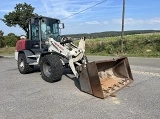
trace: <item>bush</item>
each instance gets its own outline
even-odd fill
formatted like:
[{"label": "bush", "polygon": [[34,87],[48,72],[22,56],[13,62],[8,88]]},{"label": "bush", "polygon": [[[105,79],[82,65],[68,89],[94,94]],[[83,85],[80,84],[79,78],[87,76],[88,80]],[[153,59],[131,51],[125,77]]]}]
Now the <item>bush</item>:
[{"label": "bush", "polygon": [[8,35],[10,36],[4,36],[4,40],[3,41],[5,46],[12,47],[14,47],[16,44],[17,40],[18,40],[16,36],[12,35]]},{"label": "bush", "polygon": [[3,40],[4,40],[3,36],[0,36],[0,48],[4,47],[4,43]]}]

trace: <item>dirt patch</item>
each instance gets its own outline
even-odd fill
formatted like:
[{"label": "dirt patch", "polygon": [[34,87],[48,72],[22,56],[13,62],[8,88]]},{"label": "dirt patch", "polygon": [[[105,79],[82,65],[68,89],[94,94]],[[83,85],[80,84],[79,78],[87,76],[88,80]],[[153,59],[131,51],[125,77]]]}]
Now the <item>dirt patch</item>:
[{"label": "dirt patch", "polygon": [[115,75],[112,68],[110,69],[106,69],[108,70],[98,72],[99,77],[101,85],[104,95],[109,95],[115,92],[120,89],[125,85],[127,84],[129,80],[128,79],[119,77]]},{"label": "dirt patch", "polygon": [[102,79],[104,80],[100,80],[103,91],[104,90],[112,89],[114,87],[119,85],[119,81],[120,82],[122,81],[119,79]]}]

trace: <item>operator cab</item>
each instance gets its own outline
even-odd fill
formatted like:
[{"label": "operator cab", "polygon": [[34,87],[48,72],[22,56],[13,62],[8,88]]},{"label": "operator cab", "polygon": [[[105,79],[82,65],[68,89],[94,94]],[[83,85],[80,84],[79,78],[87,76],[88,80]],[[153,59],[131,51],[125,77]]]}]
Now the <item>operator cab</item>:
[{"label": "operator cab", "polygon": [[29,28],[28,39],[32,41],[31,42],[37,43],[39,44],[39,48],[41,49],[43,48],[42,45],[45,41],[47,41],[49,37],[51,37],[58,42],[60,42],[60,36],[59,38],[60,33],[60,29],[62,29],[58,26],[62,25],[63,29],[64,28],[64,24],[61,24],[60,21],[59,19],[50,18],[48,17],[38,16],[36,17],[31,18],[28,20],[29,24]]}]

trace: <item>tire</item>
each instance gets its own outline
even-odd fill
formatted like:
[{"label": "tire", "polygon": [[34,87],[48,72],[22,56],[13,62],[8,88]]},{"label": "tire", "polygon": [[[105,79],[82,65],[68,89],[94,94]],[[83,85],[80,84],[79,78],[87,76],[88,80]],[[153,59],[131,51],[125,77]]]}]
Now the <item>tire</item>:
[{"label": "tire", "polygon": [[29,65],[27,62],[27,61],[26,57],[24,53],[20,53],[18,57],[18,68],[20,73],[23,74],[27,74],[33,72],[34,65],[33,67],[33,65]]},{"label": "tire", "polygon": [[61,78],[63,74],[63,68],[62,63],[60,59],[57,55],[49,54],[50,55],[46,55],[41,59],[40,63],[40,67],[42,78],[46,81],[52,83],[56,81],[62,80],[61,79]]}]

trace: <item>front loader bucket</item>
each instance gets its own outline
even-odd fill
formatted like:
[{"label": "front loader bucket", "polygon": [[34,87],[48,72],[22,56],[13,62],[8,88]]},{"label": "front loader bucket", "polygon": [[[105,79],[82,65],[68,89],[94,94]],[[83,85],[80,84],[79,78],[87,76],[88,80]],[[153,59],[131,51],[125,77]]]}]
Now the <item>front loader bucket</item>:
[{"label": "front loader bucket", "polygon": [[126,86],[131,82],[133,81],[133,79],[130,68],[127,56],[122,58],[120,58],[111,60],[107,60],[91,62],[86,65],[82,65],[82,69],[80,75],[79,81],[80,83],[81,90],[85,92],[100,98],[104,98],[116,92],[122,88]]}]

